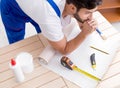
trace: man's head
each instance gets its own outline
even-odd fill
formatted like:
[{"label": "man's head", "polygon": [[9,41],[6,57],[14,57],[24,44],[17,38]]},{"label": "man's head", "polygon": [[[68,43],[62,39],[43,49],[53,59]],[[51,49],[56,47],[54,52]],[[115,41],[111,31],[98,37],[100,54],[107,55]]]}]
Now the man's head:
[{"label": "man's head", "polygon": [[71,11],[74,16],[79,22],[83,22],[89,19],[92,19],[92,13],[96,11],[97,10],[97,6],[102,4],[102,0],[66,0],[66,3],[71,7]]}]

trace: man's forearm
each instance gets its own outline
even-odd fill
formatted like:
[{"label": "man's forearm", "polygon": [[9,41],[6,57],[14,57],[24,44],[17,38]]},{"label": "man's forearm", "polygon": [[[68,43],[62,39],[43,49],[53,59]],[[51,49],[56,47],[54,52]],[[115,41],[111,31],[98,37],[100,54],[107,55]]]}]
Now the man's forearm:
[{"label": "man's forearm", "polygon": [[84,40],[85,40],[87,36],[86,35],[85,36],[82,32],[73,39],[67,42],[64,52],[64,54],[70,53],[76,49],[77,47],[78,49],[78,45],[79,47]]},{"label": "man's forearm", "polygon": [[52,47],[58,51],[63,54],[67,54],[72,52],[73,51],[77,48],[78,48],[78,45],[79,47],[81,43],[86,39],[87,35],[85,33],[81,32],[75,37],[75,38],[69,41],[67,41],[65,37],[61,40],[56,42],[52,41],[50,41],[48,40]]}]

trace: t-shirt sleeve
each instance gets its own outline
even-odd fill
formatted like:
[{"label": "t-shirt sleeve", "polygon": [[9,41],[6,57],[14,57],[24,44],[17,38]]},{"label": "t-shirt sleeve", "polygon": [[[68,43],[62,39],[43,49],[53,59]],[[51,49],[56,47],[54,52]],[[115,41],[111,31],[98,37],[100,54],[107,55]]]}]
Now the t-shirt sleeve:
[{"label": "t-shirt sleeve", "polygon": [[46,17],[46,18],[43,23],[40,24],[41,30],[42,30],[42,34],[49,40],[53,41],[57,41],[61,40],[64,36],[62,29],[62,27],[61,22],[59,17],[56,17],[56,13],[54,17],[54,13],[53,15]]},{"label": "t-shirt sleeve", "polygon": [[51,5],[50,7],[49,2],[46,8],[46,11],[43,12],[45,12],[44,19],[43,18],[40,24],[39,24],[41,28],[42,34],[49,40],[53,41],[57,41],[61,40],[64,36],[64,34],[62,30],[63,28],[61,24],[61,21],[60,16],[59,18],[53,8],[51,8]]}]

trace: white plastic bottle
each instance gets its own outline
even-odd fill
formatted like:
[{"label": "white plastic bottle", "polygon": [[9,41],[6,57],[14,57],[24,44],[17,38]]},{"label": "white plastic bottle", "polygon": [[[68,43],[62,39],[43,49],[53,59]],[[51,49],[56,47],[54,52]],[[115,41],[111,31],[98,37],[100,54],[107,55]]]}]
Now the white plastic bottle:
[{"label": "white plastic bottle", "polygon": [[14,74],[15,78],[17,82],[23,82],[25,78],[24,79],[24,75],[20,66],[19,63],[15,63],[17,62],[13,59],[11,59],[10,66],[10,67],[12,70]]}]

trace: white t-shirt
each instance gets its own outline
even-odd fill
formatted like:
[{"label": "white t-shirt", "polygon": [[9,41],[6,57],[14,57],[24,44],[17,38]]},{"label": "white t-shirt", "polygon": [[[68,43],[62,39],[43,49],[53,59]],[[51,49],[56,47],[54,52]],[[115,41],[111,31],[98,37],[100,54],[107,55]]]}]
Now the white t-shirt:
[{"label": "white t-shirt", "polygon": [[[29,16],[37,23],[38,23],[41,29],[43,35],[47,38],[48,38],[48,40],[54,41],[58,41],[62,39],[64,36],[63,30],[66,25],[70,23],[71,19],[71,18],[72,17],[68,16],[67,17],[63,19],[62,17],[60,18],[59,18],[54,10],[49,3],[45,0],[16,0],[16,1],[23,11]],[[63,11],[65,6],[66,0],[53,0],[56,4],[60,10],[61,11],[61,15]]]}]

